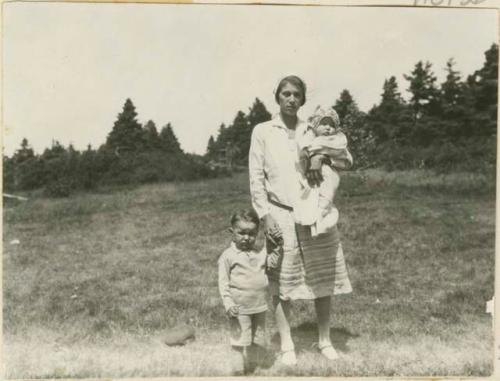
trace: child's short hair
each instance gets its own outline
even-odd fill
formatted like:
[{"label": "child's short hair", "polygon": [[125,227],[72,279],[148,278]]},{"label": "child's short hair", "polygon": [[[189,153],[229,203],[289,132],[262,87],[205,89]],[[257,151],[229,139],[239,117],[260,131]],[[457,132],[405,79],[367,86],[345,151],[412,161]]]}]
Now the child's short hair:
[{"label": "child's short hair", "polygon": [[250,209],[242,209],[235,212],[233,214],[231,218],[231,226],[233,227],[240,221],[252,222],[259,226],[259,218],[257,214],[253,208],[248,208]]}]

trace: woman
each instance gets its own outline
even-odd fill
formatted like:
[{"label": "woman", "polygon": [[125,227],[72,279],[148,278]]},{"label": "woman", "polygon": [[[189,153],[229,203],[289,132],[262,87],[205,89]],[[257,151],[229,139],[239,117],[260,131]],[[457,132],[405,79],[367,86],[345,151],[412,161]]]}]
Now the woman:
[{"label": "woman", "polygon": [[[297,115],[298,110],[306,102],[306,85],[298,76],[289,76],[281,79],[275,94],[275,99],[281,111],[270,121],[258,125],[253,129],[249,158],[250,188],[253,206],[262,220],[265,234],[270,241],[282,243],[284,253],[279,273],[269,279],[276,321],[281,341],[281,361],[288,365],[296,365],[296,356],[289,323],[291,300],[304,299],[314,300],[318,324],[319,350],[327,358],[332,360],[339,357],[331,343],[329,330],[331,298],[332,294],[348,293],[352,291],[348,278],[337,228],[312,239],[309,227],[294,224],[293,207],[299,193],[299,185],[296,172],[297,152],[296,136],[305,133],[307,126]],[[325,158],[320,155],[311,158],[310,167],[306,175],[311,184],[319,184],[321,180],[321,166]],[[340,164],[346,168],[349,163]]]}]

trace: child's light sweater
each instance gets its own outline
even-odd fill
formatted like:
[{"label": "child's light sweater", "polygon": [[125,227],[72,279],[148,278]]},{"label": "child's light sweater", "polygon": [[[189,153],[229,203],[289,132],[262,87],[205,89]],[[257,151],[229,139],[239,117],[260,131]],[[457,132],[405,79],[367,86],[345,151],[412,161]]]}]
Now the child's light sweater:
[{"label": "child's light sweater", "polygon": [[233,306],[238,306],[238,314],[253,314],[262,312],[267,310],[267,290],[268,282],[266,274],[266,249],[259,251],[242,251],[237,248],[233,242],[230,247],[225,250],[219,258],[218,263],[218,281],[219,289],[226,311]]}]

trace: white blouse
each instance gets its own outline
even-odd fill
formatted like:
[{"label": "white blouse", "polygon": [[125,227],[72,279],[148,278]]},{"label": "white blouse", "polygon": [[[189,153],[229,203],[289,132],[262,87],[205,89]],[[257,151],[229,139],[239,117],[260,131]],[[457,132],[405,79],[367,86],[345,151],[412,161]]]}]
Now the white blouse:
[{"label": "white blouse", "polygon": [[297,177],[298,159],[296,137],[301,136],[306,130],[307,124],[298,118],[295,134],[290,134],[290,130],[286,126],[278,113],[272,120],[259,124],[253,129],[249,154],[249,167],[250,189],[252,204],[260,218],[269,213],[269,206],[268,197],[273,200],[292,208],[299,195],[299,183]]}]

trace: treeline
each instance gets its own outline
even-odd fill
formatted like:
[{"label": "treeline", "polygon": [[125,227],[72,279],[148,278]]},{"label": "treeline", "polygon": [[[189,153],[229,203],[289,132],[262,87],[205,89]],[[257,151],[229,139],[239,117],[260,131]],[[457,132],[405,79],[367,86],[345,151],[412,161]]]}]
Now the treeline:
[{"label": "treeline", "polygon": [[[442,171],[459,170],[479,171],[494,170],[496,163],[497,96],[498,80],[498,45],[494,43],[485,53],[484,66],[463,80],[452,58],[446,64],[446,80],[439,84],[430,63],[419,61],[404,78],[407,82],[408,101],[402,95],[394,75],[384,81],[380,101],[367,112],[360,111],[349,90],[343,90],[333,105],[339,115],[355,160],[355,168],[382,167],[387,169],[432,168]],[[154,122],[150,120],[143,127],[137,120],[137,113],[131,100],[127,99],[104,144],[97,149],[90,147],[81,152],[72,146],[64,147],[56,141],[40,155],[36,155],[25,138],[12,157],[3,156],[3,184],[6,191],[28,190],[44,188],[47,194],[54,196],[64,196],[76,189],[93,189],[99,185],[144,183],[166,181],[192,180],[226,174],[235,166],[247,166],[252,129],[258,124],[271,119],[271,114],[257,97],[247,114],[239,110],[230,126],[222,124],[216,137],[210,136],[205,156],[187,154],[181,148],[170,122],[158,132]]]},{"label": "treeline", "polygon": [[[407,82],[408,101],[402,97],[395,75],[386,79],[383,85],[380,103],[373,106],[367,113],[360,110],[349,91],[344,89],[337,100],[332,104],[340,116],[343,128],[349,140],[350,148],[355,159],[355,168],[382,167],[387,169],[432,168],[442,171],[457,170],[494,170],[496,161],[497,95],[498,81],[498,44],[493,44],[485,53],[485,61],[482,68],[469,75],[464,81],[456,69],[453,58],[446,63],[446,80],[438,85],[431,63],[419,61],[411,72],[403,76]],[[262,121],[269,120],[271,116],[262,103],[257,99],[247,115],[240,110],[230,126],[221,125],[217,137],[210,137],[206,156],[211,159],[218,159],[246,165],[251,132],[254,126]]]},{"label": "treeline", "polygon": [[210,161],[223,162],[227,165],[247,165],[248,161],[248,154],[250,146],[251,135],[253,128],[258,124],[270,120],[272,115],[268,111],[263,103],[257,97],[246,115],[243,111],[238,111],[231,125],[227,126],[224,123],[220,125],[217,137],[210,136],[207,148],[206,156]]},{"label": "treeline", "polygon": [[391,77],[384,82],[380,104],[376,105],[354,125],[355,148],[359,154],[360,165],[383,166],[392,169],[420,167],[433,168],[441,170],[494,170],[496,161],[497,105],[498,73],[498,44],[493,44],[485,53],[485,60],[482,68],[462,80],[460,73],[454,69],[455,63],[452,58],[445,64],[446,80],[439,85],[429,62],[418,62],[410,73],[404,76],[408,84],[409,100],[405,101],[401,96],[395,77]]},{"label": "treeline", "polygon": [[217,176],[218,172],[208,167],[202,157],[185,153],[182,149],[170,123],[158,131],[154,122],[150,120],[143,127],[137,120],[137,112],[131,100],[127,99],[104,144],[94,150],[90,145],[82,152],[77,150],[71,145],[66,148],[56,141],[40,155],[36,155],[26,139],[22,140],[21,146],[11,157],[3,156],[3,179],[4,189],[8,191],[43,189],[49,196],[66,196],[76,189],[91,190],[100,185],[145,183],[163,181],[190,180]]}]

